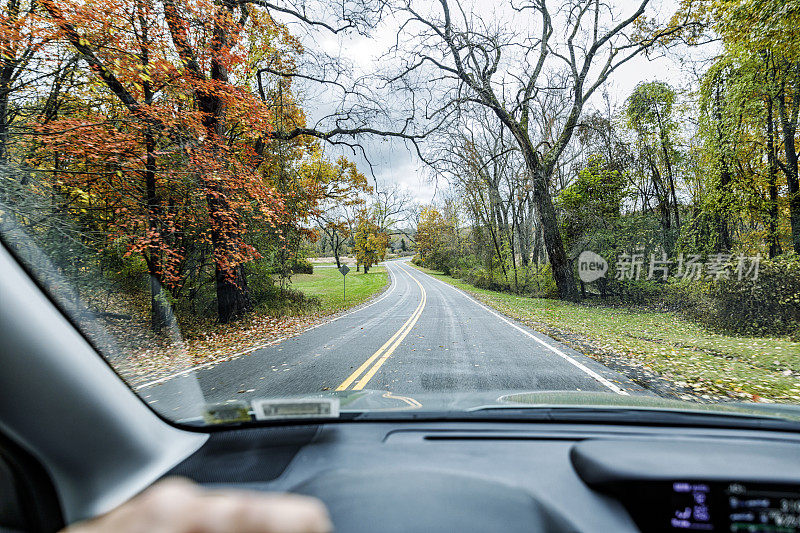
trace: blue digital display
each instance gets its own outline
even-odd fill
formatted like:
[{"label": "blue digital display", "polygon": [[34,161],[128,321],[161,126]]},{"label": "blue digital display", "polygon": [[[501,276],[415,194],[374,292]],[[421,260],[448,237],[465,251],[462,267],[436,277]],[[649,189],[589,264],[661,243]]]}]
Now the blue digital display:
[{"label": "blue digital display", "polygon": [[738,483],[732,483],[726,488],[728,530],[732,532],[775,532],[794,533],[800,531],[800,495],[796,492],[774,487],[755,487]]},{"label": "blue digital display", "polygon": [[711,489],[709,485],[704,483],[674,482],[672,488],[672,502],[673,513],[670,520],[670,524],[674,529],[689,530],[710,531],[714,529],[710,507]]},{"label": "blue digital display", "polygon": [[670,512],[668,528],[674,531],[718,531],[752,533],[800,533],[800,493],[793,487],[772,486],[737,483],[712,483],[679,481],[672,483],[670,499]]}]

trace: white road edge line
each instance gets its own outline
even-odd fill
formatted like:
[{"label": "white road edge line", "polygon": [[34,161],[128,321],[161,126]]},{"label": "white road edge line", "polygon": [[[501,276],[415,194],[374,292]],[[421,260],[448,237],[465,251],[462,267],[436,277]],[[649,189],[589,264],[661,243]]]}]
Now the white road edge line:
[{"label": "white road edge line", "polygon": [[477,305],[519,331],[564,359],[568,362],[584,372],[597,381],[619,395],[630,395],[628,392],[598,374],[562,351],[536,336],[480,302],[470,295],[458,288],[414,268],[414,270],[460,293]]},{"label": "white road edge line", "polygon": [[365,305],[359,306],[355,309],[310,327],[299,332],[294,335],[284,336],[262,344],[255,346],[243,351],[225,355],[212,361],[154,380],[135,386],[134,390],[138,391],[173,379],[190,373],[208,367],[245,355],[264,348],[276,345],[290,338],[307,332],[368,308],[380,302],[389,296],[395,289],[397,285],[394,272],[387,266],[387,272],[389,273],[391,286],[381,297],[376,300]]}]

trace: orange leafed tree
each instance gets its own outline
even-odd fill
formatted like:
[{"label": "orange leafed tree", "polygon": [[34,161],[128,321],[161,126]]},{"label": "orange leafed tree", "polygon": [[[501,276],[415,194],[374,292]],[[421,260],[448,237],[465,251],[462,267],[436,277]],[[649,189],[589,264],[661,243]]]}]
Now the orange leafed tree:
[{"label": "orange leafed tree", "polygon": [[206,0],[177,4],[169,0],[93,0],[66,4],[40,0],[60,38],[76,50],[92,72],[82,94],[75,95],[75,109],[42,128],[44,152],[63,186],[84,192],[107,217],[109,241],[126,243],[128,253],[142,255],[150,273],[153,325],[157,330],[167,322],[166,295],[161,287],[177,292],[184,274],[187,252],[206,242],[212,250],[219,321],[226,322],[249,310],[250,302],[244,265],[259,255],[244,237],[248,229],[245,219],[274,226],[284,216],[284,198],[263,175],[263,146],[274,126],[274,108],[253,94],[250,72],[256,51],[262,53],[276,40],[286,46],[287,34],[268,17],[252,16],[244,4],[226,4]]},{"label": "orange leafed tree", "polygon": [[[37,11],[37,0],[0,0],[0,167],[7,165],[11,159],[13,134],[19,123],[24,121],[21,113],[12,111],[14,100],[30,99],[35,92],[34,88],[46,74],[41,64],[36,64],[42,51],[54,36],[52,31]],[[53,77],[53,86],[57,86],[60,81],[58,71],[65,71],[62,61],[54,61],[48,66],[57,72]]]}]

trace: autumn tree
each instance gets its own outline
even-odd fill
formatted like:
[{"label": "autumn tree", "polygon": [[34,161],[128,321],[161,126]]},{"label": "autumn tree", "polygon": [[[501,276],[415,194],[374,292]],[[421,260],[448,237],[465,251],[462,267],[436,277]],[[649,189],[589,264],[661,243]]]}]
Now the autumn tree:
[{"label": "autumn tree", "polygon": [[787,8],[786,3],[776,0],[757,2],[750,0],[725,0],[714,4],[713,16],[716,30],[722,35],[728,55],[757,55],[760,60],[759,70],[763,73],[763,82],[769,97],[764,102],[767,114],[772,114],[774,135],[781,140],[776,146],[782,153],[776,154],[774,163],[784,175],[788,192],[788,205],[792,247],[796,253],[800,253],[800,182],[798,178],[800,156],[796,140],[800,118],[800,37],[797,32],[800,15],[796,9]]},{"label": "autumn tree", "polygon": [[[94,75],[93,92],[115,108],[117,115],[112,122],[89,117],[62,126],[64,131],[76,131],[100,123],[95,139],[102,148],[63,139],[60,146],[85,151],[84,156],[97,160],[111,153],[124,154],[111,175],[123,178],[138,174],[141,185],[131,184],[132,190],[142,191],[135,208],[123,207],[115,214],[125,221],[124,214],[134,212],[120,227],[137,228],[129,251],[145,255],[153,280],[154,321],[159,322],[158,302],[162,297],[155,285],[171,284],[180,271],[179,264],[184,251],[170,242],[171,236],[187,233],[175,225],[176,215],[185,215],[170,184],[189,186],[189,194],[199,194],[205,204],[202,209],[191,208],[190,213],[206,219],[197,233],[212,249],[219,321],[226,322],[246,311],[250,304],[243,265],[258,255],[256,250],[242,239],[247,230],[241,213],[250,213],[258,219],[273,220],[281,208],[280,198],[261,178],[253,145],[271,130],[271,111],[245,84],[231,82],[248,63],[247,49],[236,45],[246,35],[275,35],[269,19],[249,18],[241,6],[241,17],[235,16],[235,6],[208,5],[178,6],[167,0],[159,4],[143,0],[61,6],[46,0],[42,4],[59,33],[60,38],[72,45]],[[159,180],[166,169],[178,170],[174,180]],[[112,38],[117,46],[106,46]],[[48,132],[57,138],[57,129]],[[190,18],[200,23],[189,25]]]},{"label": "autumn tree", "polygon": [[[702,93],[705,112],[704,138],[710,148],[713,142],[716,160],[712,175],[719,181],[727,198],[723,205],[731,205],[729,188],[739,188],[766,229],[763,233],[771,256],[781,252],[780,240],[781,228],[785,220],[783,213],[788,213],[791,249],[800,254],[800,186],[798,182],[798,151],[796,139],[800,104],[800,41],[796,29],[800,20],[797,10],[778,0],[681,0],[683,12],[694,12],[723,43],[723,51],[705,76]],[[745,160],[734,154],[743,146],[751,146],[755,140],[760,146],[758,157]],[[713,206],[708,206],[702,213],[711,213],[717,225],[730,232],[720,213],[713,213]],[[752,187],[740,188],[747,183],[737,179],[737,171],[742,171],[757,179],[751,182]],[[783,187],[778,181],[782,175],[785,180],[786,197],[782,196]]]},{"label": "autumn tree", "polygon": [[307,164],[307,172],[314,177],[319,205],[315,215],[317,226],[328,238],[332,248],[337,267],[341,266],[340,255],[341,247],[350,237],[350,228],[354,225],[353,213],[362,208],[365,203],[364,195],[369,194],[372,190],[364,176],[357,170],[356,165],[341,156],[335,163],[331,163],[323,158],[319,151]]},{"label": "autumn tree", "polygon": [[454,230],[439,210],[433,206],[427,206],[422,209],[417,227],[416,239],[417,249],[424,265],[433,268],[450,273],[454,258],[452,253],[454,249],[454,244],[452,240]]},{"label": "autumn tree", "polygon": [[24,129],[26,116],[24,102],[26,96],[29,100],[35,93],[33,89],[44,80],[50,83],[55,91],[60,87],[63,74],[59,76],[59,69],[67,75],[71,72],[68,66],[69,60],[62,58],[56,62],[60,68],[49,72],[47,67],[41,64],[40,54],[52,35],[42,24],[36,12],[36,1],[14,0],[4,0],[0,5],[0,168],[9,164],[12,138]]},{"label": "autumn tree", "polygon": [[388,235],[380,230],[373,216],[366,210],[362,210],[359,215],[354,237],[355,243],[356,260],[358,265],[363,265],[365,275],[371,267],[384,259],[388,245]]},{"label": "autumn tree", "polygon": [[699,199],[700,209],[695,215],[684,239],[689,241],[732,242],[735,236],[735,218],[745,215],[763,229],[753,229],[761,234],[771,258],[781,253],[779,184],[781,155],[774,89],[769,73],[763,69],[763,58],[758,55],[742,56],[735,57],[722,57],[708,71],[701,87],[701,137],[703,141],[704,162],[708,170],[703,179],[705,194]]}]

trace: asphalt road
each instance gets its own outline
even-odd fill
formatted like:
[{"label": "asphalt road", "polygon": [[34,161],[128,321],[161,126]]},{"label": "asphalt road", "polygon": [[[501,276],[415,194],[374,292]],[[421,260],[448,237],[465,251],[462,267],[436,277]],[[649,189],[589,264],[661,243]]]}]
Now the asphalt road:
[{"label": "asphalt road", "polygon": [[248,398],[270,398],[327,391],[381,390],[385,397],[399,397],[406,401],[433,393],[455,394],[476,391],[593,391],[624,395],[643,393],[642,388],[620,374],[546,336],[498,314],[455,288],[424,273],[401,261],[386,262],[391,281],[390,287],[374,301],[354,311],[283,342],[219,364],[142,388],[139,392],[161,412],[179,418],[197,416],[196,405]]}]

